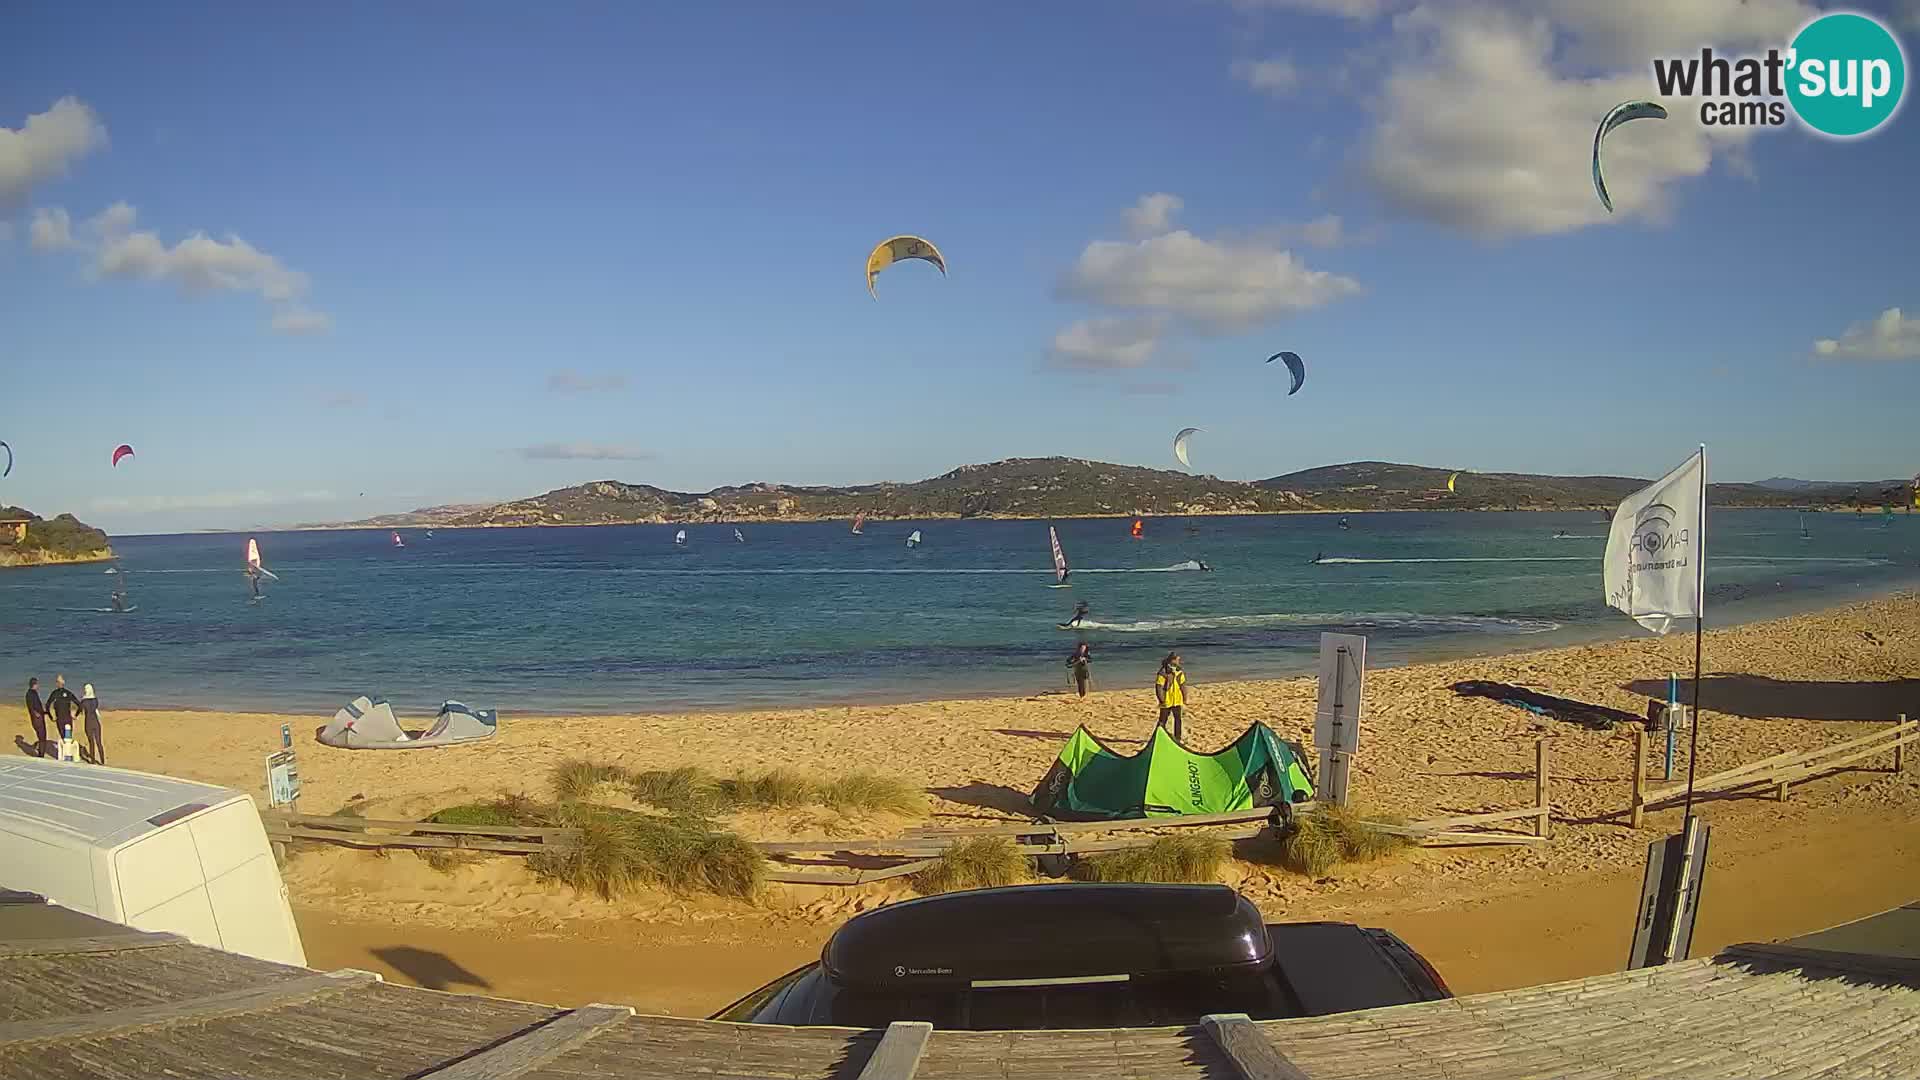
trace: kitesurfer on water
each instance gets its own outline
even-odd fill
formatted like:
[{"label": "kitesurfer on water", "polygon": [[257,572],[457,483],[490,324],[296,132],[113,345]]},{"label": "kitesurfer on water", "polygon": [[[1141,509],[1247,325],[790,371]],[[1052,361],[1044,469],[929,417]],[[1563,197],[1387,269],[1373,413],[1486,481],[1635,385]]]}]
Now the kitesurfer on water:
[{"label": "kitesurfer on water", "polygon": [[1212,568],[1203,560],[1197,561],[1198,569],[1203,572],[1211,572]]},{"label": "kitesurfer on water", "polygon": [[1083,600],[1078,602],[1070,619],[1061,624],[1063,628],[1078,626],[1090,611],[1090,605]]}]

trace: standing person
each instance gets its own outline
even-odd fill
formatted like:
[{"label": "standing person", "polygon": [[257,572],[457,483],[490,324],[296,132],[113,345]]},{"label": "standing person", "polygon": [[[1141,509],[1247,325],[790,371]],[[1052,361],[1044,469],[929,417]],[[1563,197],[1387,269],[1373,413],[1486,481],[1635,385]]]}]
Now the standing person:
[{"label": "standing person", "polygon": [[47,709],[41,698],[37,676],[29,679],[25,700],[30,722],[35,734],[33,752],[36,757],[45,757],[46,737]]},{"label": "standing person", "polygon": [[80,701],[81,708],[84,718],[84,727],[87,755],[95,765],[105,765],[105,759],[101,723],[99,715],[99,706],[93,685],[89,683],[84,685]]},{"label": "standing person", "polygon": [[1080,642],[1072,652],[1066,662],[1070,679],[1076,687],[1078,696],[1083,699],[1087,694],[1090,683],[1090,646],[1085,642]]},{"label": "standing person", "polygon": [[1085,600],[1077,602],[1073,613],[1069,620],[1059,625],[1063,628],[1078,626],[1090,612],[1090,606]]},{"label": "standing person", "polygon": [[1165,726],[1171,718],[1170,732],[1176,741],[1182,737],[1183,710],[1185,699],[1186,676],[1181,666],[1181,658],[1178,651],[1169,653],[1163,661],[1155,680],[1156,695],[1160,705],[1158,725]]},{"label": "standing person", "polygon": [[47,697],[47,705],[55,721],[55,734],[57,739],[63,741],[72,737],[72,723],[75,715],[79,710],[79,701],[65,685],[63,674],[56,674],[56,688]]}]

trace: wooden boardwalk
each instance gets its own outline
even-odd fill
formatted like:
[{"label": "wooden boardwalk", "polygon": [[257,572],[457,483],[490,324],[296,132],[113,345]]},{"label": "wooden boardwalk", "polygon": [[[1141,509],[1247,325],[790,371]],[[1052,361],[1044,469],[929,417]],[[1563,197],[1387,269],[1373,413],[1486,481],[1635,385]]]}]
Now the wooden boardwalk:
[{"label": "wooden boardwalk", "polygon": [[1736,946],[1715,957],[1542,987],[1321,1018],[1251,1023],[1228,1015],[1191,1028],[970,1034],[901,1023],[886,1031],[765,1027],[635,1015],[625,1006],[594,1005],[575,1010],[393,986],[363,972],[318,973],[243,958],[40,905],[0,901],[0,1075],[10,1080],[235,1080],[402,1080],[558,1080],[708,1077],[724,1080],[956,1080],[962,1078],[1424,1080],[1584,1080],[1920,1077],[1920,960],[1771,945]]}]

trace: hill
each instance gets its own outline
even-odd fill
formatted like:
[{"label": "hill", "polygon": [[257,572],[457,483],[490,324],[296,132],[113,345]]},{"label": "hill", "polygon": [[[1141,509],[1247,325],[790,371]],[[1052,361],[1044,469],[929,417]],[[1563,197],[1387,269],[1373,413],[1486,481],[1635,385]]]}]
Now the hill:
[{"label": "hill", "polygon": [[684,493],[608,480],[555,490],[534,498],[505,503],[455,520],[456,525],[599,524],[603,523],[845,519],[863,511],[878,519],[999,517],[1003,518],[1264,513],[1313,508],[1302,496],[1206,476],[1065,458],[1042,458],[964,466],[926,481],[843,487],[790,486],[762,483],[718,488],[704,493]]},{"label": "hill", "polygon": [[446,525],[459,518],[486,510],[495,504],[481,503],[463,503],[426,507],[400,513],[380,515],[348,522],[304,524],[291,526],[296,529],[316,529],[389,528]]},{"label": "hill", "polygon": [[105,561],[114,557],[108,538],[103,531],[80,522],[70,514],[62,514],[52,519],[44,519],[20,507],[0,505],[0,521],[26,521],[25,537],[19,538],[13,526],[0,528],[0,567]]},{"label": "hill", "polygon": [[[1648,483],[1650,479],[1609,476],[1556,476],[1532,474],[1460,471],[1453,492],[1447,492],[1447,479],[1455,470],[1373,461],[1324,466],[1257,481],[1258,488],[1296,492],[1323,508],[1333,510],[1416,509],[1589,509],[1609,511],[1628,495]],[[1789,481],[1777,478],[1757,484],[1727,483],[1709,484],[1709,505],[1758,508],[1770,507],[1878,505],[1884,498],[1899,499],[1897,482],[1838,483]],[[1788,483],[1807,485],[1789,489]]]}]

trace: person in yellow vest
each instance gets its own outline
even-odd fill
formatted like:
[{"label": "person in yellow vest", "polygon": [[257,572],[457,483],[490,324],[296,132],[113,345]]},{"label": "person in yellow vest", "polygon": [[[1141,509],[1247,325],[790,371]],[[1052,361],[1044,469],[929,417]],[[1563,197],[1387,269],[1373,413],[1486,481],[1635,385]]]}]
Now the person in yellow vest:
[{"label": "person in yellow vest", "polygon": [[1171,719],[1170,733],[1178,741],[1182,735],[1182,716],[1186,695],[1186,677],[1181,665],[1181,656],[1176,651],[1168,654],[1162,663],[1155,679],[1155,689],[1160,708],[1157,724],[1165,727]]}]

